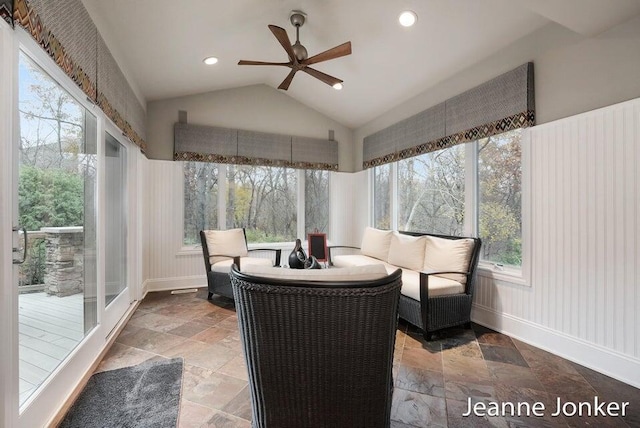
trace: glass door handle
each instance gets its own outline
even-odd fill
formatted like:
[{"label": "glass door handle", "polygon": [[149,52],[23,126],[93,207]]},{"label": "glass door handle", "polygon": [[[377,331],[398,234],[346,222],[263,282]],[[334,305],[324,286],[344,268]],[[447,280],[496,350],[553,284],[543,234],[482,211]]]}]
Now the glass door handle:
[{"label": "glass door handle", "polygon": [[[22,260],[18,259],[13,259],[13,264],[23,264],[26,260],[27,256],[28,242],[28,235],[25,227],[15,226],[14,225],[13,230],[15,232],[23,231],[22,232],[24,235],[24,242],[23,255]],[[13,248],[14,253],[15,252],[19,251],[19,248]]]}]

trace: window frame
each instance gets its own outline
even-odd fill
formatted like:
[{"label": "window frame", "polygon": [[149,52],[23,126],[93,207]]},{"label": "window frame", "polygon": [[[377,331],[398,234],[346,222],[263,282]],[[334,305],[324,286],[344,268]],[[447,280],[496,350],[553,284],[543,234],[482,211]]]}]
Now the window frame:
[{"label": "window frame", "polygon": [[[185,223],[184,212],[185,207],[184,180],[184,170],[186,162],[182,161],[179,166],[181,179],[178,180],[180,187],[179,193],[181,202],[179,205],[180,211],[179,217],[181,225],[180,241],[178,249],[176,253],[177,256],[192,256],[195,254],[201,254],[201,244],[188,245],[184,244]],[[303,241],[306,240],[305,225],[305,210],[306,204],[305,193],[306,169],[299,169],[295,169],[297,182],[296,187],[296,196],[297,200],[296,213],[297,218],[296,233]],[[226,225],[226,195],[228,191],[228,187],[227,174],[228,168],[227,164],[218,163],[218,193],[217,197],[218,221],[218,228],[222,230],[227,228],[220,225]],[[294,241],[282,241],[284,242],[254,243],[248,243],[248,248],[262,248],[267,245],[271,248],[278,248],[285,249],[290,248]],[[329,201],[331,204],[331,185],[333,173],[329,170],[329,180],[328,187]],[[330,215],[326,233],[329,237],[332,227]]]},{"label": "window frame", "polygon": [[[478,274],[483,277],[518,285],[529,287],[531,283],[530,278],[531,267],[530,252],[530,174],[531,170],[530,161],[530,128],[521,128],[521,195],[521,209],[522,215],[521,222],[522,262],[520,266],[504,266],[490,261],[480,260],[478,266]],[[463,227],[464,234],[468,236],[478,236],[479,230],[479,193],[480,189],[478,171],[478,140],[465,143],[465,219]],[[390,217],[392,230],[398,230],[398,160],[391,163],[390,179],[391,185]],[[369,225],[375,228],[375,167],[370,169],[368,176],[370,200],[369,209]]]}]

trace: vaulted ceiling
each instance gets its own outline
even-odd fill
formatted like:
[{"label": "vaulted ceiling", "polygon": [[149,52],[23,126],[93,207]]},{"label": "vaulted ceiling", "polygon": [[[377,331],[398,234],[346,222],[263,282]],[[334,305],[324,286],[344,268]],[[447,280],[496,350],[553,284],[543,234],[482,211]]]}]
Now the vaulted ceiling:
[{"label": "vaulted ceiling", "polygon": [[[316,69],[344,80],[344,87],[340,92],[304,73],[298,73],[286,94],[348,127],[356,128],[420,92],[550,24],[563,26],[584,37],[593,36],[640,13],[640,0],[322,0],[184,0],[82,0],[120,65],[145,99],[149,101],[263,83],[276,89],[290,69],[279,67],[237,66],[239,59],[288,62],[286,53],[268,29],[270,23],[286,28],[290,39],[295,40],[295,28],[288,22],[291,10],[300,10],[307,14],[307,21],[300,31],[300,38],[310,56],[347,41],[352,41],[353,55],[317,64]],[[418,16],[417,24],[409,28],[400,27],[397,18],[402,10],[413,10]],[[215,55],[220,61],[214,66],[204,65],[202,59]]]}]

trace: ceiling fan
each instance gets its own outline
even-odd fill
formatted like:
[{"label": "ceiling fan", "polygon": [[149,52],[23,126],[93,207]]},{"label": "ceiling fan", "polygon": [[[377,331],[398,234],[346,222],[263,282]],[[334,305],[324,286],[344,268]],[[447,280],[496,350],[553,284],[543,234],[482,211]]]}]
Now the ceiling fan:
[{"label": "ceiling fan", "polygon": [[288,62],[272,62],[240,60],[237,65],[268,65],[285,66],[291,68],[290,72],[278,88],[284,90],[288,89],[296,72],[302,71],[314,77],[331,86],[341,85],[342,80],[329,75],[312,68],[308,66],[317,63],[330,60],[351,54],[351,41],[347,42],[318,54],[309,58],[306,48],[299,42],[299,29],[305,23],[306,15],[298,11],[293,11],[290,16],[290,21],[296,28],[296,42],[292,45],[288,37],[286,30],[280,27],[273,25],[268,26],[271,31],[287,53],[290,61]]}]

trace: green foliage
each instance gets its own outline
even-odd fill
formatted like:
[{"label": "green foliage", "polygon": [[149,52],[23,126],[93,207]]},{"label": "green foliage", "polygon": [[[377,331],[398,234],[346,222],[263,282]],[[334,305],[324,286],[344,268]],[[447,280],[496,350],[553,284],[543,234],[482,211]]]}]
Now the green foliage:
[{"label": "green foliage", "polygon": [[287,242],[291,240],[291,239],[284,236],[270,234],[265,231],[260,230],[256,229],[245,229],[246,234],[247,238],[247,242],[252,243],[260,243],[283,242]]},{"label": "green foliage", "polygon": [[22,165],[20,170],[19,189],[19,202],[20,224],[31,231],[38,230],[42,227],[52,227],[79,226],[83,225],[84,182],[81,175],[60,169],[44,169],[27,165]]}]

